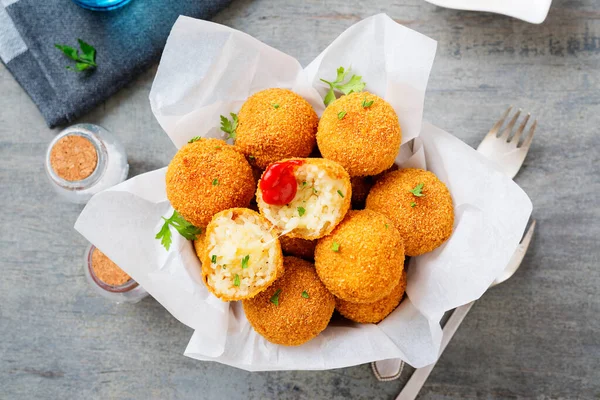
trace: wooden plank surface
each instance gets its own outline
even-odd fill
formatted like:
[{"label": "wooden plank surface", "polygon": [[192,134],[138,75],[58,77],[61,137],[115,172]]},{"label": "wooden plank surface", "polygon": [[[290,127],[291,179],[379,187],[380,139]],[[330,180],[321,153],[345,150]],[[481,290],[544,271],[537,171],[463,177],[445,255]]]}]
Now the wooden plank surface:
[{"label": "wooden plank surface", "polygon": [[[278,1],[240,0],[218,15],[216,21],[244,31],[307,63],[348,26],[376,12],[385,12],[400,23],[438,40],[438,51],[428,88],[424,116],[474,147],[510,103],[532,112],[539,124],[534,144],[517,181],[531,197],[539,224],[534,242],[520,270],[511,280],[489,291],[474,307],[421,392],[424,399],[476,398],[598,398],[600,394],[600,159],[600,3],[596,0],[555,0],[547,21],[538,26],[501,16],[441,9],[419,0],[365,2],[345,0]],[[114,305],[93,294],[84,280],[82,262],[86,241],[71,228],[82,206],[64,203],[53,194],[43,172],[43,158],[47,145],[57,131],[48,130],[34,105],[4,67],[0,65],[0,202],[2,209],[0,241],[0,398],[88,398],[317,399],[393,399],[410,371],[406,371],[400,381],[377,383],[368,365],[331,371],[250,373],[217,364],[196,362],[181,355],[192,332],[150,298],[136,305]],[[132,176],[167,165],[175,150],[152,116],[147,99],[155,70],[145,74],[80,121],[102,124],[119,135],[127,146]]]}]

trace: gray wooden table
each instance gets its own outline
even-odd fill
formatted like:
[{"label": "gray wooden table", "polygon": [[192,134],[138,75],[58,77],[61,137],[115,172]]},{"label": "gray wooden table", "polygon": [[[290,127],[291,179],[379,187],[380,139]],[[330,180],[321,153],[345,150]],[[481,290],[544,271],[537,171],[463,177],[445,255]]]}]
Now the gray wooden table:
[{"label": "gray wooden table", "polygon": [[[399,22],[438,40],[438,51],[426,96],[425,117],[474,147],[510,103],[531,111],[540,121],[534,145],[517,180],[532,199],[539,227],[523,266],[511,280],[489,291],[473,308],[422,391],[422,398],[598,398],[600,394],[600,168],[600,3],[596,0],[556,0],[544,25],[532,25],[506,17],[441,9],[419,0],[385,1],[241,1],[237,1],[215,19],[219,22],[238,28],[296,57],[305,65],[348,26],[376,12],[385,12]],[[0,399],[34,398],[134,398],[279,399],[312,398],[339,399],[391,399],[399,391],[410,370],[397,382],[377,383],[368,365],[331,371],[251,373],[217,364],[196,362],[181,355],[192,332],[150,298],[136,305],[114,305],[95,295],[85,283],[81,260],[87,243],[71,228],[82,207],[59,201],[45,180],[42,160],[47,145],[56,132],[46,128],[36,108],[4,67],[0,65],[0,203],[2,207],[0,240]],[[167,165],[175,149],[152,116],[147,99],[154,72],[150,71],[81,120],[104,125],[122,138],[128,150],[132,176]]]}]

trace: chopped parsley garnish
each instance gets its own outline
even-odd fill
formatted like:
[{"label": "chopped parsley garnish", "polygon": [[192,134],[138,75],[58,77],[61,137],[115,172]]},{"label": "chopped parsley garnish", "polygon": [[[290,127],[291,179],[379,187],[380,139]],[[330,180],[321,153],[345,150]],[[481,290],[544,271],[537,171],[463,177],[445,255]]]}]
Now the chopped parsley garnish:
[{"label": "chopped parsley garnish", "polygon": [[409,190],[412,194],[418,197],[421,197],[425,195],[422,192],[423,187],[424,185],[423,183],[419,183],[414,189]]},{"label": "chopped parsley garnish", "polygon": [[216,264],[217,260],[217,255],[212,255],[211,258],[211,263]]},{"label": "chopped parsley garnish", "polygon": [[312,190],[314,194],[317,194],[319,192],[313,187],[312,186]]},{"label": "chopped parsley garnish", "polygon": [[242,262],[241,263],[242,269],[244,269],[248,268],[249,264],[249,261],[250,255],[247,255],[242,258]]},{"label": "chopped parsley garnish", "polygon": [[221,149],[221,146],[216,146],[215,149],[217,150]]},{"label": "chopped parsley garnish", "polygon": [[339,252],[340,244],[336,242],[333,242],[332,247],[332,251],[337,252]]},{"label": "chopped parsley garnish", "polygon": [[196,239],[198,235],[202,233],[202,228],[196,227],[188,222],[176,211],[174,211],[171,217],[167,219],[163,217],[161,218],[165,221],[160,230],[156,235],[154,239],[161,239],[161,244],[166,248],[164,249],[169,250],[172,240],[170,228],[172,225],[179,233],[181,235],[188,240],[192,240]]},{"label": "chopped parsley garnish", "polygon": [[273,295],[270,299],[270,302],[277,306],[279,305],[279,296],[281,292],[281,289],[278,289]]},{"label": "chopped parsley garnish", "polygon": [[350,68],[346,69],[340,66],[337,70],[337,75],[335,81],[331,82],[324,79],[319,79],[323,82],[329,85],[329,90],[324,99],[324,104],[327,106],[336,99],[335,90],[338,90],[346,95],[355,92],[360,92],[366,87],[366,83],[362,81],[362,76],[354,75],[345,83],[346,77],[350,71]]},{"label": "chopped parsley garnish", "polygon": [[411,202],[410,206],[414,208],[416,206],[416,202]]},{"label": "chopped parsley garnish", "polygon": [[307,184],[307,182],[305,181],[302,182],[302,187],[305,187]]},{"label": "chopped parsley garnish", "polygon": [[277,103],[273,103],[272,106],[276,109],[277,109],[281,106]]},{"label": "chopped parsley garnish", "polygon": [[255,156],[251,155],[249,155],[248,158],[252,160],[256,159],[255,158]]},{"label": "chopped parsley garnish", "polygon": [[302,217],[305,213],[306,212],[305,208],[301,207],[299,207],[297,208],[299,216]]},{"label": "chopped parsley garnish", "polygon": [[212,184],[213,186],[217,186],[219,183],[218,179],[214,178],[216,179],[213,179]]},{"label": "chopped parsley garnish", "polygon": [[95,61],[96,57],[96,49],[91,45],[87,43],[80,39],[78,39],[79,46],[82,53],[80,55],[79,50],[66,45],[55,44],[55,47],[61,51],[69,58],[75,61],[76,63],[74,68],[70,66],[65,67],[69,70],[81,72],[87,70],[91,69],[95,69],[97,65]]},{"label": "chopped parsley garnish", "polygon": [[201,139],[201,137],[199,136],[195,136],[189,140],[188,143],[193,143]]},{"label": "chopped parsley garnish", "polygon": [[301,295],[302,297],[308,299],[309,297],[308,293],[305,291],[303,291]]},{"label": "chopped parsley garnish", "polygon": [[366,97],[365,97],[362,103],[362,107],[365,108],[369,108],[374,102],[374,100],[368,101],[367,103]]},{"label": "chopped parsley garnish", "polygon": [[345,197],[341,191],[342,190],[337,190],[338,195],[343,198]]},{"label": "chopped parsley garnish", "polygon": [[233,113],[229,113],[232,118],[231,120],[226,117],[222,115],[220,116],[221,122],[221,130],[228,134],[228,139],[232,139],[235,140],[236,138],[236,131],[238,124],[238,118],[237,114]]},{"label": "chopped parsley garnish", "polygon": [[338,116],[339,121],[340,120],[344,118],[344,117],[347,113],[347,112],[343,110],[344,111],[340,111],[337,116]]},{"label": "chopped parsley garnish", "polygon": [[234,279],[234,286],[238,286],[239,288],[240,284],[240,278],[238,274],[235,274]]},{"label": "chopped parsley garnish", "polygon": [[389,227],[389,226],[386,222],[385,227],[387,230]]}]

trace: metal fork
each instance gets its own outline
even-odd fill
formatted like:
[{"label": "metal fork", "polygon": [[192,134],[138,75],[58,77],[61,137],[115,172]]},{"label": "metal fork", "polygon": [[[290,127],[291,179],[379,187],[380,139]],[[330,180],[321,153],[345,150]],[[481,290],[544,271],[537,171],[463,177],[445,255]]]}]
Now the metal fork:
[{"label": "metal fork", "polygon": [[[529,112],[515,133],[511,135],[513,129],[522,111],[520,108],[499,136],[498,135],[513,107],[511,105],[483,139],[477,150],[491,160],[497,164],[498,168],[510,177],[514,178],[522,165],[530,147],[537,124],[535,120],[519,147],[519,142],[530,118]],[[414,399],[425,382],[435,365],[435,363],[429,366],[418,369],[414,372],[397,399]],[[501,275],[494,281],[493,286],[504,281],[512,276],[520,264],[535,228],[534,220],[526,235],[514,254],[511,261]],[[403,364],[402,360],[386,360],[372,363],[372,369],[378,379],[382,381],[398,379],[402,370]],[[443,330],[443,339],[440,351],[440,356],[460,324],[474,303],[473,302],[457,308],[447,322]],[[393,370],[397,368],[393,375],[384,376],[379,369]],[[517,264],[515,258],[521,251],[522,254]]]},{"label": "metal fork", "polygon": [[513,179],[521,167],[529,150],[537,124],[537,119],[531,125],[527,134],[519,145],[520,140],[530,118],[529,112],[523,120],[514,134],[511,134],[523,110],[519,109],[499,136],[498,133],[504,124],[513,107],[511,105],[496,123],[485,137],[476,150],[496,163],[500,170]]}]

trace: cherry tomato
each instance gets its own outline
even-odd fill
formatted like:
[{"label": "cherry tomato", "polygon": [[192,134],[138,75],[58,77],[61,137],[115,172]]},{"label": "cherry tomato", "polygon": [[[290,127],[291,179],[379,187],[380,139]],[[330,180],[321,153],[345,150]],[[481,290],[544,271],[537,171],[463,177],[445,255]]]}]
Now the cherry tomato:
[{"label": "cherry tomato", "polygon": [[293,200],[297,191],[297,184],[294,172],[294,168],[303,164],[304,160],[290,160],[288,161],[274,163],[268,166],[264,173],[260,183],[260,188],[262,193],[263,201],[268,204],[273,205],[283,205],[287,204]]}]

